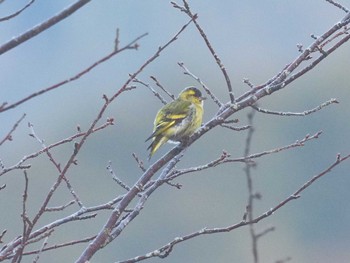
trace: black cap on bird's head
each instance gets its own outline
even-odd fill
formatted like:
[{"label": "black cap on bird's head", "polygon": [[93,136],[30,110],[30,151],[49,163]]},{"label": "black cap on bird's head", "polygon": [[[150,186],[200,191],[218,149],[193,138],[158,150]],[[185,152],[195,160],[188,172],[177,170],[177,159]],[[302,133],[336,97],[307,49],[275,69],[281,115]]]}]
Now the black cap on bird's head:
[{"label": "black cap on bird's head", "polygon": [[201,101],[206,99],[206,97],[203,97],[201,91],[198,89],[192,86],[185,88],[180,94],[179,96],[180,98],[195,97],[199,99]]}]

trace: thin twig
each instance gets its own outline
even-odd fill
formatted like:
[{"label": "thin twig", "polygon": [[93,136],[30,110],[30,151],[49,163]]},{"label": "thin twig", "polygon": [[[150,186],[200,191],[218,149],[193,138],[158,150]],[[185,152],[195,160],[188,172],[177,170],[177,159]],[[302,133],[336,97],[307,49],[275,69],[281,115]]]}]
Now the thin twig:
[{"label": "thin twig", "polygon": [[275,227],[271,226],[273,227],[269,227],[255,235],[255,236],[257,239],[275,230]]},{"label": "thin twig", "polygon": [[[54,246],[44,247],[45,248],[41,249],[41,252],[49,251],[50,250],[54,250],[60,248],[66,247],[68,246],[72,246],[78,244],[85,243],[89,242],[95,238],[95,236],[94,236],[83,239],[67,242],[60,244],[52,245]],[[29,255],[36,254],[40,253],[40,250],[34,250],[32,251],[24,252],[23,255]]]},{"label": "thin twig", "polygon": [[230,154],[225,151],[223,151],[222,155],[218,158],[206,164],[194,167],[178,170],[173,171],[166,180],[172,180],[181,175],[189,173],[197,172],[217,166],[225,163],[236,162],[248,163],[253,164],[253,160],[262,157],[266,155],[272,154],[287,150],[292,148],[304,146],[306,142],[316,139],[323,133],[320,131],[315,134],[311,136],[307,135],[303,138],[291,144],[285,146],[272,149],[257,153],[249,154],[247,156],[235,158],[230,158]]},{"label": "thin twig", "polygon": [[98,60],[91,65],[81,71],[73,76],[70,77],[64,80],[53,85],[43,89],[31,94],[24,98],[12,104],[4,103],[2,107],[0,107],[0,112],[6,111],[10,109],[12,109],[29,100],[50,91],[58,88],[66,84],[76,80],[80,78],[88,73],[93,69],[103,63],[109,60],[109,59],[123,51],[130,49],[134,49],[137,50],[138,46],[137,41],[149,34],[146,33],[139,36],[129,43],[122,48],[115,50],[103,57]]},{"label": "thin twig", "polygon": [[347,13],[350,11],[345,7],[339,3],[332,0],[326,0],[326,1],[335,6],[339,8]]},{"label": "thin twig", "polygon": [[54,207],[48,207],[44,210],[47,212],[53,212],[62,211],[66,208],[76,203],[76,201],[74,200],[72,200],[67,203],[63,205]]},{"label": "thin twig", "polygon": [[227,162],[235,162],[244,160],[246,161],[251,159],[255,159],[260,157],[274,153],[276,153],[293,148],[298,147],[304,146],[305,142],[307,142],[314,139],[318,139],[319,137],[322,133],[322,131],[320,131],[315,134],[311,136],[309,134],[304,137],[303,139],[299,140],[298,140],[294,143],[281,147],[266,151],[265,151],[258,153],[251,154],[243,158],[228,159],[224,161]]},{"label": "thin twig", "polygon": [[174,8],[180,9],[180,10],[184,12],[192,19],[193,19],[195,25],[200,34],[207,46],[209,50],[216,62],[222,72],[227,84],[228,91],[231,103],[235,103],[235,99],[230,79],[225,67],[221,61],[221,60],[215,51],[210,42],[204,31],[201,27],[197,21],[197,14],[193,14],[191,10],[190,9],[188,2],[184,0],[183,1],[184,6],[182,7],[177,4],[178,3],[172,2],[171,2]]},{"label": "thin twig", "polygon": [[204,165],[188,168],[187,169],[175,170],[167,176],[166,180],[169,181],[174,179],[180,176],[181,175],[188,173],[197,172],[207,169],[215,167],[225,162],[230,156],[230,154],[225,151],[223,151],[220,157]]},{"label": "thin twig", "polygon": [[32,1],[28,2],[25,6],[14,13],[5,17],[0,18],[0,22],[1,22],[12,19],[13,18],[17,16],[21,13],[26,9],[30,7],[35,1],[36,0],[30,0]]},{"label": "thin twig", "polygon": [[206,92],[219,107],[223,106],[222,105],[222,101],[221,103],[220,101],[207,86],[203,83],[201,79],[189,71],[182,61],[177,64],[186,72],[184,73],[190,76],[195,79],[198,83],[200,83],[203,88]]},{"label": "thin twig", "polygon": [[145,169],[144,164],[142,160],[140,160],[140,158],[135,154],[137,153],[132,153],[133,158],[134,158],[137,163],[139,167],[142,171],[143,172],[147,171],[146,170],[146,167]]},{"label": "thin twig", "polygon": [[109,172],[111,175],[113,180],[124,189],[127,191],[130,191],[130,187],[119,179],[115,173],[112,167],[112,163],[110,160],[109,163],[107,167],[106,168]]},{"label": "thin twig", "polygon": [[284,116],[305,116],[314,113],[331,104],[335,103],[339,103],[337,99],[331,99],[314,108],[313,109],[301,112],[283,112],[273,111],[265,109],[263,109],[254,105],[250,106],[253,108],[257,111],[263,113],[275,115]]},{"label": "thin twig", "polygon": [[[39,151],[25,156],[19,161],[14,165],[10,167],[0,167],[2,171],[0,172],[0,176],[13,170],[18,169],[28,169],[32,166],[30,165],[21,165],[25,162],[31,159],[33,159],[46,152],[51,149],[69,142],[73,141],[73,140],[83,136],[87,133],[85,132],[81,132],[80,127],[78,129],[78,133],[67,138],[59,141],[48,146],[40,150]],[[111,125],[113,125],[113,119],[108,119],[107,122],[98,127],[93,130],[93,134],[94,133],[103,129]]]},{"label": "thin twig", "polygon": [[33,261],[33,263],[39,262],[38,261],[39,259],[41,254],[44,250],[48,243],[48,238],[50,237],[46,237],[44,240],[44,241],[41,247]]},{"label": "thin twig", "polygon": [[[104,204],[99,205],[90,207],[85,207],[80,209],[72,214],[56,220],[36,230],[31,233],[28,239],[27,244],[35,243],[43,239],[47,236],[51,234],[54,229],[69,222],[71,222],[79,220],[83,220],[93,218],[97,213],[83,217],[85,215],[94,212],[113,209],[113,205],[117,203],[121,200],[123,196],[119,196]],[[8,245],[3,247],[0,253],[0,261],[13,257],[13,251],[15,251],[22,242],[22,237],[17,237],[12,241],[6,244]],[[23,255],[27,255],[24,252]]]},{"label": "thin twig", "polygon": [[21,243],[13,258],[12,262],[21,262],[22,256],[23,256],[23,252],[25,247],[31,230],[33,226],[32,222],[30,220],[27,215],[27,211],[26,206],[28,195],[28,178],[26,170],[24,170],[25,187],[24,188],[22,199],[22,212],[21,214],[23,226],[22,233],[22,238]]},{"label": "thin twig", "polygon": [[49,236],[54,232],[54,229],[50,229],[50,230],[46,232],[41,235],[40,235],[35,238],[28,239],[28,242],[27,240],[26,245],[33,244],[39,242]]},{"label": "thin twig", "polygon": [[149,89],[164,105],[168,103],[167,102],[151,85],[140,80],[136,78],[134,78],[133,82],[141,84]]},{"label": "thin twig", "polygon": [[78,0],[78,1],[74,3],[70,6],[63,10],[59,13],[29,30],[19,36],[13,38],[9,41],[1,46],[0,49],[0,55],[12,49],[30,39],[41,33],[52,26],[73,14],[76,11],[92,0]]},{"label": "thin twig", "polygon": [[[60,163],[57,162],[51,153],[47,148],[47,147],[44,142],[44,140],[39,138],[35,132],[33,124],[30,123],[28,124],[31,131],[30,136],[34,137],[41,145],[43,149],[47,149],[45,152],[48,157],[50,161],[56,169],[58,173],[61,173],[61,167]],[[73,188],[68,178],[64,177],[63,179],[65,182],[67,187],[74,199],[77,204],[81,207],[83,207],[83,205],[78,195]],[[34,223],[38,220],[41,215],[37,214],[37,216],[35,218]],[[43,214],[45,210],[46,211],[47,211],[47,207],[43,208],[41,211]]]},{"label": "thin twig", "polygon": [[176,98],[175,95],[171,94],[158,80],[156,77],[152,76],[149,77],[155,82],[158,87],[162,90],[173,100],[177,99]]},{"label": "thin twig", "polygon": [[239,131],[246,130],[251,128],[251,126],[247,125],[239,127],[235,127],[228,125],[227,125],[223,123],[224,124],[219,125],[222,127],[230,129],[235,131]]},{"label": "thin twig", "polygon": [[[149,187],[145,190],[144,190],[139,199],[133,210],[124,218],[123,218],[114,230],[113,230],[108,239],[108,243],[114,240],[123,230],[140,212],[143,208],[145,203],[153,192],[159,187],[166,182],[166,179],[174,168],[176,164],[180,161],[184,154],[182,151],[181,153],[174,157],[167,165],[163,170],[155,182]],[[142,189],[140,185],[136,186]]]},{"label": "thin twig", "polygon": [[243,81],[243,83],[247,84],[251,89],[255,88],[255,87],[250,81],[248,78],[244,78]]},{"label": "thin twig", "polygon": [[2,239],[6,233],[8,231],[6,229],[4,230],[3,231],[0,235],[0,244],[5,242],[2,241]]},{"label": "thin twig", "polygon": [[[324,55],[323,47],[325,47],[325,46],[330,44],[332,42],[338,38],[349,34],[350,28],[346,27],[344,27],[343,31],[338,32],[336,33],[331,37],[325,41],[319,46],[320,50],[322,50],[322,51]],[[350,16],[350,12],[348,15]]]},{"label": "thin twig", "polygon": [[6,141],[12,141],[13,137],[12,139],[12,134],[17,128],[20,123],[26,116],[25,112],[20,119],[14,124],[12,128],[4,138],[0,141],[0,146]]},{"label": "thin twig", "polygon": [[[253,179],[251,173],[251,167],[252,167],[250,163],[245,163],[245,167],[244,169],[246,177],[247,182],[248,194],[248,199],[246,207],[246,213],[248,221],[253,221],[254,215],[253,216],[254,207],[254,203],[255,195],[253,185]],[[253,124],[254,113],[253,109],[248,115],[248,124],[251,128],[248,131],[245,143],[244,157],[247,158],[250,152],[251,146],[254,131]],[[250,224],[249,227],[252,245],[252,251],[254,262],[254,263],[258,263],[259,261],[258,246],[258,240],[257,236],[255,232],[254,224]]]},{"label": "thin twig", "polygon": [[279,260],[275,261],[275,263],[285,263],[290,261],[293,259],[290,257],[286,257],[286,258]]},{"label": "thin twig", "polygon": [[[254,88],[250,90],[236,99],[236,102],[240,102],[245,101],[249,98],[254,99],[254,101],[258,100],[262,96],[269,95],[278,90],[280,90],[312,69],[317,65],[324,59],[345,43],[350,39],[350,35],[349,34],[345,36],[335,44],[326,51],[320,53],[319,57],[309,64],[294,74],[290,74],[294,71],[304,62],[309,61],[310,54],[319,51],[319,46],[323,43],[329,41],[329,38],[338,31],[346,27],[350,22],[350,13],[348,13],[341,21],[337,23],[324,33],[320,36],[308,47],[292,62],[286,65],[281,72],[280,72],[265,83]],[[256,95],[253,97],[251,96]]]},{"label": "thin twig", "polygon": [[117,28],[116,31],[116,35],[114,43],[114,51],[118,51],[119,49],[120,40],[119,39],[119,28]]}]

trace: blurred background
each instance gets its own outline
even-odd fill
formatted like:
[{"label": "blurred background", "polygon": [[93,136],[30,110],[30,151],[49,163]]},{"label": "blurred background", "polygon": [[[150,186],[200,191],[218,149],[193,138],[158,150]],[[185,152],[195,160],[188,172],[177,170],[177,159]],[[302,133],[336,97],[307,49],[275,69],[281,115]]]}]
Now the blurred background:
[{"label": "blurred background", "polygon": [[[116,92],[133,72],[188,21],[186,15],[173,8],[169,1],[123,1],[107,0],[91,2],[68,18],[0,57],[1,102],[12,103],[30,94],[73,76],[113,50],[116,29],[120,28],[120,47],[148,31],[148,36],[139,41],[139,49],[124,52],[96,68],[87,75],[58,89],[33,99],[0,115],[0,139],[6,134],[24,112],[28,115],[13,135],[13,141],[5,143],[0,149],[0,158],[6,167],[16,164],[23,156],[40,150],[41,145],[31,137],[27,122],[31,122],[37,134],[48,145],[75,134],[77,124],[83,130],[87,129],[103,104],[102,94],[109,96]],[[289,144],[322,130],[322,136],[304,146],[259,159],[253,173],[255,191],[262,195],[262,199],[255,203],[254,214],[259,215],[274,206],[297,190],[301,185],[335,161],[337,153],[345,155],[350,153],[349,130],[350,79],[349,68],[350,46],[348,42],[310,72],[286,88],[260,101],[259,106],[272,110],[300,112],[311,109],[331,98],[337,98],[340,102],[306,117],[282,117],[256,113],[254,120],[255,130],[251,152],[260,152]],[[246,78],[257,85],[265,82],[298,56],[297,43],[307,47],[313,40],[310,35],[320,35],[344,17],[344,12],[322,0],[266,1],[211,1],[189,0],[193,12],[199,15],[198,20],[229,73],[237,97],[250,88],[241,81]],[[113,262],[149,252],[162,246],[175,238],[204,228],[223,227],[240,221],[244,213],[248,195],[243,164],[227,164],[204,172],[180,177],[176,182],[184,186],[179,190],[165,185],[151,196],[142,212],[128,227],[118,239],[96,255],[91,262]],[[272,226],[277,229],[258,240],[260,262],[274,262],[291,256],[291,262],[349,262],[350,218],[349,185],[350,162],[346,161],[307,189],[298,200],[291,202],[270,217],[255,226],[258,232]],[[155,114],[162,104],[146,87],[138,85],[136,89],[123,93],[110,107],[103,119],[114,117],[115,125],[93,135],[78,156],[78,164],[69,171],[69,179],[86,207],[101,204],[124,192],[111,178],[106,168],[110,160],[119,179],[132,186],[142,173],[131,155],[135,153],[148,165],[145,139],[151,134]],[[157,60],[147,67],[137,78],[156,87],[149,77],[154,76],[174,95],[187,86],[199,84],[182,72],[177,63],[182,61],[196,75],[224,102],[229,101],[223,76],[196,29],[192,24]],[[241,228],[230,233],[203,236],[177,246],[167,259],[153,259],[148,262],[253,262],[248,228]],[[218,127],[206,134],[189,149],[178,167],[183,168],[204,164],[218,157],[224,149],[234,157],[243,156],[246,131],[237,132]],[[22,233],[21,208],[24,180],[22,171],[16,171],[0,177],[0,185],[8,185],[0,194],[0,231],[9,230],[2,241],[7,242]],[[16,18],[0,23],[0,38],[2,44],[51,17],[75,1],[62,0],[58,1],[38,1]],[[57,176],[47,156],[43,155],[30,161],[28,210],[30,218],[34,216]],[[106,211],[92,221],[70,223],[58,229],[49,241],[49,245],[91,236],[102,227],[109,215]],[[78,245],[73,247],[45,253],[39,262],[73,262],[87,245]],[[28,1],[3,1],[0,7],[0,17],[6,16],[24,6]],[[64,165],[73,149],[73,143],[53,149],[52,154]],[[49,206],[61,205],[72,199],[63,184]],[[37,227],[75,211],[76,206],[65,211],[45,215]],[[204,122],[211,120],[218,108],[212,101],[206,100]],[[237,126],[247,125],[247,109],[232,117],[240,119]],[[167,144],[157,152],[153,161],[172,148]],[[33,262],[31,256],[25,258],[22,262]],[[349,8],[350,0],[340,2]]]}]

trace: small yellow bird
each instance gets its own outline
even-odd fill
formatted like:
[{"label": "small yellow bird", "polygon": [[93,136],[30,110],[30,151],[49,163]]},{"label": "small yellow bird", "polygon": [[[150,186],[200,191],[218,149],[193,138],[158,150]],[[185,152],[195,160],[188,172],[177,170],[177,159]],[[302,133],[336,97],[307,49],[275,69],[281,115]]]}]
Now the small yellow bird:
[{"label": "small yellow bird", "polygon": [[147,149],[150,149],[149,160],[158,149],[164,144],[169,141],[179,141],[193,134],[202,124],[203,108],[203,100],[205,99],[197,88],[193,87],[187,87],[179,95],[177,99],[167,104],[160,109],[155,117],[153,133],[145,140],[154,139]]}]

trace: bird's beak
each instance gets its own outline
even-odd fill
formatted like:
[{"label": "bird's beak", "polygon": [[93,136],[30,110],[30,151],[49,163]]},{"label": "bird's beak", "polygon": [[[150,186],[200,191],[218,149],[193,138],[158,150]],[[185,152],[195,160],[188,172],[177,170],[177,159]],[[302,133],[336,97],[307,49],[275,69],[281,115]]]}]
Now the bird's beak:
[{"label": "bird's beak", "polygon": [[200,99],[202,101],[208,99],[205,97],[201,96]]}]

